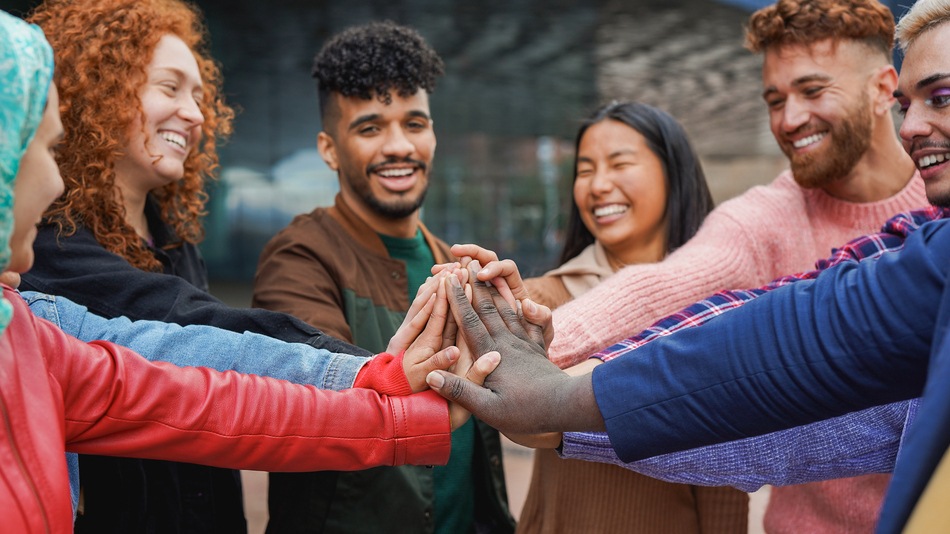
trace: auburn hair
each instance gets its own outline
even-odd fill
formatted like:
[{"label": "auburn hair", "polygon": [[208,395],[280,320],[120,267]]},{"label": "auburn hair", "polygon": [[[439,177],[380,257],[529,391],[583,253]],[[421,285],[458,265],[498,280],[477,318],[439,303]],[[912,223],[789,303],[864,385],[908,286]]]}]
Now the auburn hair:
[{"label": "auburn hair", "polygon": [[889,8],[875,0],[780,0],[774,4],[758,10],[751,16],[746,29],[745,46],[751,51],[759,53],[770,47],[797,44],[807,45],[827,39],[850,39],[862,42],[890,57],[894,42],[894,18]]},{"label": "auburn hair", "polygon": [[46,211],[46,220],[56,225],[58,234],[64,236],[73,235],[81,224],[89,229],[106,249],[125,258],[138,269],[161,271],[161,265],[127,221],[120,190],[116,187],[114,166],[117,158],[128,151],[128,133],[137,118],[144,126],[146,119],[138,93],[147,80],[147,68],[157,44],[163,35],[175,35],[193,51],[203,83],[203,94],[199,107],[204,117],[200,142],[185,159],[183,179],[151,192],[158,202],[163,220],[184,242],[197,243],[204,237],[201,221],[208,197],[205,188],[205,181],[214,178],[219,164],[216,145],[231,134],[234,112],[222,99],[220,69],[208,53],[207,31],[198,8],[179,0],[47,0],[33,11],[27,19],[42,28],[53,49],[56,67],[55,79],[59,92],[61,113],[65,136],[57,152],[57,159],[65,184],[65,194]]}]

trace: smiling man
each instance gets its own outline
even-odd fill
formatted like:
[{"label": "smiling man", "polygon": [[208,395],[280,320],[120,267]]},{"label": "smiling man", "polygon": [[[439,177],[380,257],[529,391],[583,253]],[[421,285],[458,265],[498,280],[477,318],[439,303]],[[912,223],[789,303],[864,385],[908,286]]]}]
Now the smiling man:
[{"label": "smiling man", "polygon": [[[413,295],[429,274],[432,264],[451,261],[447,245],[430,234],[418,215],[428,187],[436,143],[428,98],[443,70],[442,60],[415,30],[388,22],[350,28],[328,41],[314,59],[313,74],[317,81],[323,130],[317,136],[317,147],[326,164],[338,173],[340,192],[331,208],[319,208],[297,218],[270,241],[262,252],[255,280],[254,306],[290,313],[332,335],[366,348],[379,347],[382,351],[403,320]],[[498,432],[472,419],[453,434],[450,464],[444,467],[384,468],[355,473],[278,473],[270,476],[268,532],[512,532],[515,524],[508,511]]]}]

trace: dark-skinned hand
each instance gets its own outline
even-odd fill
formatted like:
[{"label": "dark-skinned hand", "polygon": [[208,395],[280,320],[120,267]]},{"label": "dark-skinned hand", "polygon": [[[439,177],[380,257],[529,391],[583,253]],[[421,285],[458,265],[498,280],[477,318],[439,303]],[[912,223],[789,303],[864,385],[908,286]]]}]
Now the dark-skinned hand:
[{"label": "dark-skinned hand", "polygon": [[542,328],[525,320],[511,308],[493,285],[477,280],[478,262],[474,261],[469,265],[472,290],[472,303],[468,299],[456,276],[447,277],[449,305],[462,336],[474,354],[500,354],[501,360],[497,368],[485,380],[483,387],[445,371],[434,371],[427,376],[427,383],[450,401],[456,402],[490,425],[505,433],[533,433],[559,431],[604,430],[604,423],[595,402],[589,374],[578,377],[570,377],[547,359],[544,348],[544,334]]}]

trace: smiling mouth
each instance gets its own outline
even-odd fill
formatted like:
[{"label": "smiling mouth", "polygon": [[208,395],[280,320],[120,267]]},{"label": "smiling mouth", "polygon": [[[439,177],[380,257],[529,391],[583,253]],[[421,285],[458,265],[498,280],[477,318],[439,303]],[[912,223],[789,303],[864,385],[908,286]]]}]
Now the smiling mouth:
[{"label": "smiling mouth", "polygon": [[629,206],[617,204],[610,205],[598,207],[593,210],[593,215],[598,218],[607,217],[624,213],[629,209]]},{"label": "smiling mouth", "polygon": [[402,178],[407,177],[411,175],[415,172],[415,168],[397,168],[393,169],[385,169],[376,171],[379,176],[386,178]]},{"label": "smiling mouth", "polygon": [[922,157],[917,160],[917,167],[922,170],[935,165],[942,163],[950,158],[950,153],[943,153],[939,154],[933,154]]},{"label": "smiling mouth", "polygon": [[809,146],[818,142],[822,140],[828,133],[818,133],[806,137],[792,142],[792,145],[797,149],[803,148]]},{"label": "smiling mouth", "polygon": [[179,134],[172,132],[161,132],[160,134],[161,138],[167,142],[176,146],[182,149],[186,149],[186,141],[185,137]]}]

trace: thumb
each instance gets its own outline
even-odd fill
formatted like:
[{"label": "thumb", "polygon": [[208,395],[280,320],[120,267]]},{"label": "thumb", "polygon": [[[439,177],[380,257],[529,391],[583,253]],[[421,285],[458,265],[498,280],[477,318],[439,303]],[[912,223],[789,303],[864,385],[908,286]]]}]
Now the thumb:
[{"label": "thumb", "polygon": [[487,403],[491,391],[446,371],[437,370],[429,373],[426,378],[428,386],[450,401],[457,403],[467,410],[472,411],[480,411],[479,408]]}]

